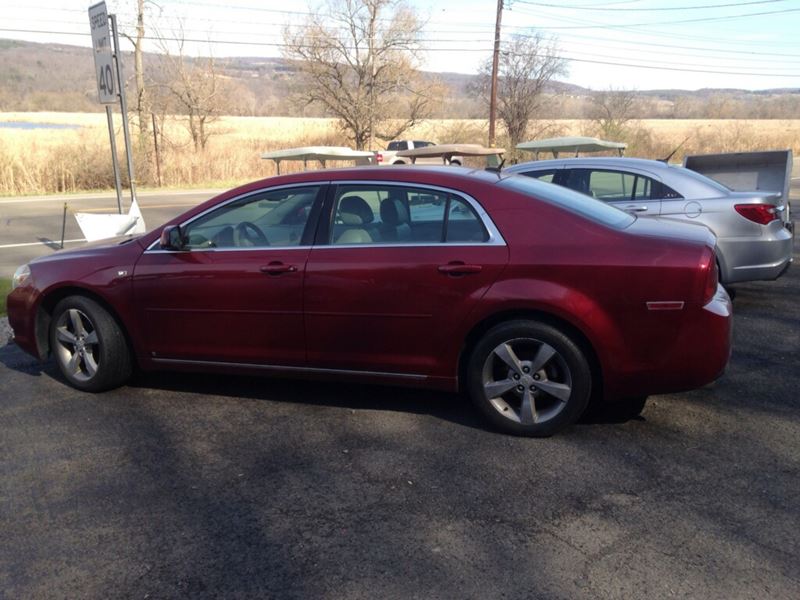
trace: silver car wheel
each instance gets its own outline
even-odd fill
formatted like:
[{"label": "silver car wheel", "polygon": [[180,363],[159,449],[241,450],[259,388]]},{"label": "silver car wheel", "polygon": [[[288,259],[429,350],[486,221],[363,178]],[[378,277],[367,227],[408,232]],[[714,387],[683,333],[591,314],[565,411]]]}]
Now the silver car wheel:
[{"label": "silver car wheel", "polygon": [[485,360],[482,371],[482,381],[485,397],[498,413],[511,421],[525,425],[541,424],[551,420],[563,411],[572,393],[572,376],[565,360],[553,347],[543,341],[532,338],[517,338],[502,343],[495,347]]},{"label": "silver car wheel", "polygon": [[88,381],[96,375],[99,367],[100,343],[95,326],[85,313],[75,308],[71,308],[61,314],[55,326],[55,335],[56,345],[54,353],[63,370],[79,381]]}]

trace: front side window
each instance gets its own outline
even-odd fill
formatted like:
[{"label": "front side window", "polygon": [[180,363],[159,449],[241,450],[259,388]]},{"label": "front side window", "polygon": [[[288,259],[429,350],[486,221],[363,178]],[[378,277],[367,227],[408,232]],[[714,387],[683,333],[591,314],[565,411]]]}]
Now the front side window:
[{"label": "front side window", "polygon": [[480,219],[471,206],[463,199],[443,191],[421,188],[375,184],[341,185],[336,192],[330,238],[330,243],[337,245],[368,244],[427,244],[481,242],[488,240],[488,235]]},{"label": "front side window", "polygon": [[195,220],[184,228],[184,236],[187,249],[225,248],[251,248],[296,246],[300,244],[312,207],[319,191],[319,186],[299,187],[265,191],[234,201]]}]

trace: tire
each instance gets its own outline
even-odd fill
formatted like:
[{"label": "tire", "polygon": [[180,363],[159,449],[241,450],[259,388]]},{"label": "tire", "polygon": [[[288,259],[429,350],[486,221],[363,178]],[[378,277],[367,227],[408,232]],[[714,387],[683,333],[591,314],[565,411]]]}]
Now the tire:
[{"label": "tire", "polygon": [[498,325],[488,331],[474,347],[467,366],[466,389],[472,401],[491,424],[501,431],[516,435],[534,437],[548,437],[577,421],[588,404],[592,385],[591,369],[582,350],[572,339],[553,326],[532,320],[515,320]]},{"label": "tire", "polygon": [[81,296],[71,296],[59,301],[54,310],[50,330],[50,348],[61,373],[70,385],[82,391],[99,392],[118,387],[128,380],[132,372],[131,354],[121,328],[107,310],[91,299]]}]

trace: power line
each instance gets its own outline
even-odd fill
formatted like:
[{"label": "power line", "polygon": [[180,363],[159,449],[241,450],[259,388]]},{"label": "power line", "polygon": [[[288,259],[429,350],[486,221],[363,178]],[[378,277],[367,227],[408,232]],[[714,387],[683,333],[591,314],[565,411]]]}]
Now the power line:
[{"label": "power line", "polygon": [[588,10],[605,12],[610,11],[643,12],[670,11],[680,11],[702,9],[708,9],[730,7],[740,7],[752,5],[770,4],[780,2],[784,2],[787,0],[754,0],[743,2],[728,3],[722,4],[676,6],[666,7],[635,7],[631,8],[625,7],[621,8],[615,7],[592,5],[569,5],[530,1],[531,0],[514,0],[519,3],[543,7],[580,10]]},{"label": "power line", "polygon": [[[786,52],[760,52],[748,50],[736,50],[721,48],[710,48],[694,46],[687,46],[654,42],[627,41],[615,39],[601,38],[573,33],[566,33],[563,37],[559,37],[559,43],[575,38],[577,39],[592,40],[603,42],[612,42],[635,47],[638,51],[639,46],[663,48],[671,50],[675,49],[728,54],[741,54],[757,56],[778,57],[786,57]],[[513,34],[516,35],[526,36],[526,34]],[[570,43],[577,43],[573,41]]]},{"label": "power line", "polygon": [[[626,35],[640,36],[668,38],[691,40],[710,43],[730,44],[734,42],[738,46],[745,44],[758,44],[760,48],[764,45],[763,41],[757,40],[737,39],[735,40],[729,39],[712,38],[707,35],[699,36],[679,34],[648,29],[641,29],[637,30],[625,30]],[[546,15],[546,19],[569,23],[587,23],[591,25],[596,25],[596,21],[587,21],[587,20],[551,15]],[[772,39],[770,39],[769,46],[790,46],[794,47],[800,44]],[[543,13],[537,12],[525,12],[517,11],[525,15],[530,15],[541,19]],[[624,25],[607,24],[604,27],[610,30],[622,29]],[[578,35],[567,31],[565,32],[559,31],[559,35]],[[536,26],[536,29],[545,28]],[[535,28],[528,26],[529,30]]]},{"label": "power line", "polygon": [[[798,78],[800,74],[730,71],[724,71],[716,69],[701,69],[682,67],[673,67],[631,63],[577,58],[565,55],[564,59],[573,62],[608,65],[653,70],[746,76],[763,77]],[[288,46],[282,43],[258,42],[251,42],[240,40],[224,40],[164,37],[158,38],[146,35],[144,39],[183,42],[235,45],[283,48]],[[59,31],[0,28],[0,31],[6,32],[77,36],[88,37],[90,33]],[[428,51],[437,52],[477,52],[488,53],[488,49],[474,48],[433,48]],[[344,49],[353,50],[351,46]]]},{"label": "power line", "polygon": [[[205,33],[213,35],[229,34],[240,35],[239,42],[248,42],[248,36],[258,35],[260,41],[272,38],[282,41],[282,37],[275,34],[266,34],[246,33],[239,31],[188,29],[182,29],[181,33]],[[627,60],[629,57],[610,54],[599,54],[595,52],[589,53],[585,51],[571,49],[562,45],[558,51],[607,59],[614,59]],[[457,43],[466,41],[484,43],[488,46],[493,41],[488,38],[484,40],[468,40],[452,38],[418,38],[414,41],[429,43]],[[614,51],[626,52],[626,49],[595,42],[574,42],[570,44],[591,48],[603,48]],[[737,69],[737,67],[756,68],[758,65],[743,65],[709,64],[693,63],[692,66],[719,69]],[[672,66],[680,66],[680,63],[655,59],[648,59],[651,63]],[[50,20],[45,19],[41,21],[59,22],[65,24],[83,25],[83,22]],[[794,65],[800,64],[800,60],[785,60],[781,62]],[[636,49],[640,52],[654,54],[660,51]],[[338,41],[349,42],[348,38],[337,37]],[[694,58],[698,58],[696,54],[680,54],[684,56],[690,56]],[[761,61],[760,57],[742,60]],[[443,52],[451,49],[447,47],[436,50]],[[534,37],[517,34],[512,34],[513,36],[526,37]],[[783,71],[788,69],[781,67],[771,67]],[[724,58],[706,57],[715,60],[724,60]],[[163,36],[153,36],[157,39],[164,39]],[[787,67],[791,69],[796,67]]]},{"label": "power line", "polygon": [[[565,26],[537,26],[537,29],[550,30],[577,29],[605,29],[609,28],[618,29],[624,29],[634,27],[657,26],[706,22],[715,22],[760,16],[800,12],[800,8],[793,8],[774,11],[767,11],[723,16],[676,20],[670,21],[638,23],[616,24],[597,24]],[[525,14],[534,14],[532,13],[522,13]]]}]

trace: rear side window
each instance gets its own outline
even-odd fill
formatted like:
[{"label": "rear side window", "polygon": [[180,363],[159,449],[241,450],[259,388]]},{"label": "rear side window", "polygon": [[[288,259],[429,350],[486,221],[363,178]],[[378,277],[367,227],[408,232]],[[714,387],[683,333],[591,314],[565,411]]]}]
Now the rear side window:
[{"label": "rear side window", "polygon": [[660,191],[657,196],[661,199],[681,199],[684,197],[679,193],[665,184],[661,183],[659,187],[660,187]]},{"label": "rear side window", "polygon": [[420,188],[379,184],[341,185],[337,191],[330,241],[333,245],[408,244],[429,244],[488,241],[489,236],[482,222],[471,206],[460,198],[443,191]]},{"label": "rear side window", "polygon": [[567,187],[606,202],[622,202],[636,200],[649,200],[658,197],[653,195],[659,185],[657,181],[645,176],[624,171],[593,169],[571,169],[565,183]]},{"label": "rear side window", "polygon": [[511,175],[500,180],[499,185],[530,197],[556,205],[600,224],[619,229],[624,229],[636,220],[634,216],[613,206],[566,188],[545,183],[530,177],[515,175]]},{"label": "rear side window", "polygon": [[528,177],[531,177],[547,183],[552,183],[558,170],[552,169],[547,170],[533,171],[529,171],[522,174]]}]

